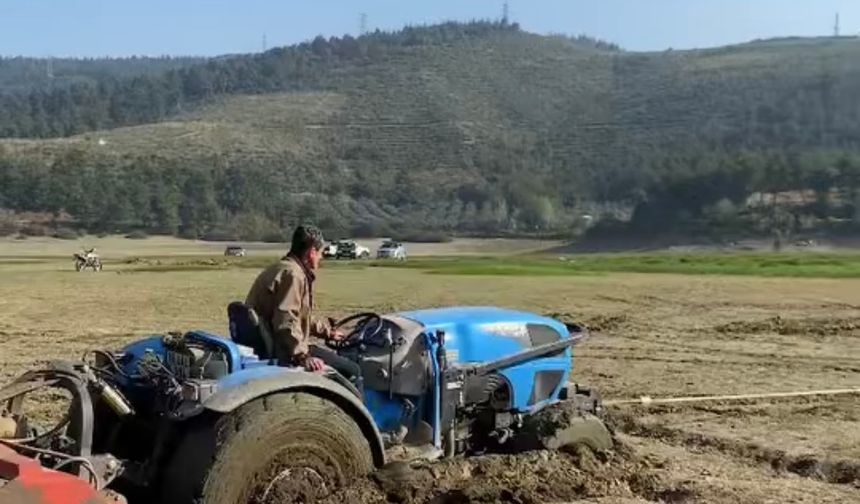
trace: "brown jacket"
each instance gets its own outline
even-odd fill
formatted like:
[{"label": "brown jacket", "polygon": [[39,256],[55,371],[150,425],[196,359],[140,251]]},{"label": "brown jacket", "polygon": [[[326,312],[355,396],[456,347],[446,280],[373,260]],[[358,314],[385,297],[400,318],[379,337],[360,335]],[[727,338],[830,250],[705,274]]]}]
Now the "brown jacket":
[{"label": "brown jacket", "polygon": [[315,277],[299,260],[291,256],[286,256],[277,263],[266,268],[255,280],[249,292],[245,303],[257,313],[272,329],[275,357],[282,363],[299,364],[309,352],[309,340],[311,336],[326,337],[331,329],[327,323],[313,317],[313,284]]}]

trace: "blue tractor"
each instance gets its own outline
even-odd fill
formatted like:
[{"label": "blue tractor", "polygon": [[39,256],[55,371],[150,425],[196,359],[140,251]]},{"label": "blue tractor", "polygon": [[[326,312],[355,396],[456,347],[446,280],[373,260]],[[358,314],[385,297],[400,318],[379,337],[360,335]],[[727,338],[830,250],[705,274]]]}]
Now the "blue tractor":
[{"label": "blue tractor", "polygon": [[[582,327],[529,313],[490,307],[457,307],[384,314],[360,313],[336,323],[348,334],[344,339],[325,343],[361,366],[364,384],[357,386],[333,370],[315,374],[274,364],[270,332],[243,304],[230,305],[230,338],[199,331],[158,335],[137,341],[116,352],[94,351],[80,362],[59,362],[26,374],[0,391],[2,443],[21,454],[37,456],[44,467],[83,477],[100,491],[107,487],[144,502],[227,504],[251,502],[311,502],[354,478],[396,461],[439,458],[490,451],[559,447],[568,444],[583,444],[597,450],[612,448],[612,436],[600,419],[601,403],[595,392],[571,384],[572,347],[587,335]],[[72,398],[67,416],[55,427],[40,431],[28,423],[24,397],[44,387],[63,388]]]}]

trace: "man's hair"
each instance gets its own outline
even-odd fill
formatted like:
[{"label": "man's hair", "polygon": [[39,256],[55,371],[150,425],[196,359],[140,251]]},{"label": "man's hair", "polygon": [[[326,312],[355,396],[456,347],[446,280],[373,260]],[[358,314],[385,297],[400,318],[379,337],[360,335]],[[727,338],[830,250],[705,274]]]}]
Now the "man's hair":
[{"label": "man's hair", "polygon": [[324,242],[322,232],[314,226],[299,225],[295,230],[292,236],[291,246],[289,254],[298,257],[300,257],[313,247],[318,250],[323,248]]}]

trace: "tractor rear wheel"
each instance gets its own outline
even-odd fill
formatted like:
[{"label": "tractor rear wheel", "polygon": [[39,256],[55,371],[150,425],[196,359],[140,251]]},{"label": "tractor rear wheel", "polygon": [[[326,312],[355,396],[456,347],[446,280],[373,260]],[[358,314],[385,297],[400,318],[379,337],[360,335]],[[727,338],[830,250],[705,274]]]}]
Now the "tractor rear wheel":
[{"label": "tractor rear wheel", "polygon": [[355,478],[372,472],[373,464],[370,446],[354,419],[334,403],[308,393],[279,393],[252,401],[231,413],[220,417],[188,432],[181,441],[163,479],[161,502],[177,504],[214,504],[314,502]]}]

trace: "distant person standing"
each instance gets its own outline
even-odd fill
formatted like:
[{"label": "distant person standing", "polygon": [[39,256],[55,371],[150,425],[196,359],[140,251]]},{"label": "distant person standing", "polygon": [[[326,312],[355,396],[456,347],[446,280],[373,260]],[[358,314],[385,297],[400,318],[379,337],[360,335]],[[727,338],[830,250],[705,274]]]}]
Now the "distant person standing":
[{"label": "distant person standing", "polygon": [[316,275],[321,263],[324,240],[320,230],[312,226],[298,226],[293,233],[290,251],[279,262],[268,267],[259,274],[250,289],[245,304],[252,309],[268,324],[272,331],[275,357],[280,365],[302,366],[309,371],[321,371],[327,364],[349,379],[359,381],[361,372],[360,367],[354,362],[340,356],[334,351],[310,344],[310,337],[338,340],[344,336],[338,331],[333,330],[327,321],[314,317],[312,313],[314,303],[313,288]]}]

